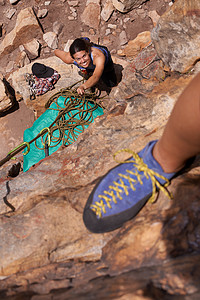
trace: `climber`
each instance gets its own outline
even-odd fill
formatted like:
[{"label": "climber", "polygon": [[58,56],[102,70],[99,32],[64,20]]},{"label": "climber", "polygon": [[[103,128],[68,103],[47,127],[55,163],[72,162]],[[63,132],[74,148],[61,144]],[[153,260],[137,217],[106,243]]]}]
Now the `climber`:
[{"label": "climber", "polygon": [[155,198],[157,189],[167,193],[165,187],[169,184],[170,180],[179,174],[180,170],[183,170],[188,160],[194,158],[200,151],[200,72],[192,80],[180,96],[176,103],[162,135],[159,140],[151,141],[137,154],[126,149],[133,157],[125,161],[109,171],[100,181],[95,187],[89,197],[84,210],[83,219],[86,226],[90,231],[97,233],[102,233],[116,229],[135,216],[150,198]]},{"label": "climber", "polygon": [[78,87],[77,92],[81,95],[85,94],[85,90],[94,87],[98,83],[101,78],[106,85],[110,88],[116,86],[117,82],[116,76],[112,59],[110,53],[106,47],[95,44],[90,42],[89,38],[77,38],[71,45],[68,52],[57,49],[54,51],[55,55],[61,59],[64,62],[68,64],[74,64],[81,70],[82,74],[87,81],[86,81]]}]

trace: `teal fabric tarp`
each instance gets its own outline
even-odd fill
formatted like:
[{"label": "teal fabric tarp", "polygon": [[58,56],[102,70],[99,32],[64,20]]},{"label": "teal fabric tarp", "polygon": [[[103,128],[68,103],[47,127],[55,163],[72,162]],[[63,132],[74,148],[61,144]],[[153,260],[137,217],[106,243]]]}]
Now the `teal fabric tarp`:
[{"label": "teal fabric tarp", "polygon": [[[67,144],[71,144],[78,136],[83,130],[89,126],[89,123],[92,123],[96,117],[103,114],[103,109],[99,106],[94,110],[95,104],[92,102],[85,101],[82,106],[75,106],[68,113],[64,115],[64,119],[67,120],[69,125],[77,124],[77,120],[84,119],[88,124],[82,125],[74,125],[74,129],[73,132],[68,132],[65,129],[65,133],[68,138],[67,140]],[[40,133],[42,129],[49,127],[54,121],[58,115],[60,109],[65,108],[67,102],[72,99],[61,96],[57,99],[57,103],[53,102],[49,108],[35,121],[32,127],[25,130],[24,133],[24,142],[29,142],[33,139]],[[32,166],[44,158],[45,158],[45,153],[44,149],[37,149],[45,147],[43,142],[48,133],[45,133],[42,141],[41,137],[36,140],[36,143],[32,142],[30,145],[30,150],[27,155],[24,155],[23,170],[25,172]],[[58,140],[60,133],[55,124],[54,130],[49,149],[49,155],[53,154],[63,143],[62,139],[58,144]],[[23,151],[26,152],[27,148]],[[89,108],[89,113],[87,108]],[[75,132],[75,137],[73,136]]]}]

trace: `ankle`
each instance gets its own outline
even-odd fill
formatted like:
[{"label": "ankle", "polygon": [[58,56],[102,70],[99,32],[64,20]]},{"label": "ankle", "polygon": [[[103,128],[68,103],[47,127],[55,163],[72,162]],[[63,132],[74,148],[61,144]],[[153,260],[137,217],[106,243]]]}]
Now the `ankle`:
[{"label": "ankle", "polygon": [[175,173],[179,171],[183,168],[185,164],[184,162],[180,162],[179,159],[175,159],[177,158],[173,156],[175,155],[170,154],[170,152],[165,150],[160,144],[159,140],[155,145],[152,152],[154,158],[160,165],[165,173]]}]

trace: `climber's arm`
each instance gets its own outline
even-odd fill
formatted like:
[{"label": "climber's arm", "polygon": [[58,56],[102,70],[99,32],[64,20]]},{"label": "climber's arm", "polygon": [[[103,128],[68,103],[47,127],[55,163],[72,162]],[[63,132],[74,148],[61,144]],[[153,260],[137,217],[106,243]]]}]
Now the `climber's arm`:
[{"label": "climber's arm", "polygon": [[69,52],[66,52],[62,50],[56,49],[54,50],[54,54],[58,57],[64,62],[68,64],[72,64],[74,61],[74,60],[71,56]]}]

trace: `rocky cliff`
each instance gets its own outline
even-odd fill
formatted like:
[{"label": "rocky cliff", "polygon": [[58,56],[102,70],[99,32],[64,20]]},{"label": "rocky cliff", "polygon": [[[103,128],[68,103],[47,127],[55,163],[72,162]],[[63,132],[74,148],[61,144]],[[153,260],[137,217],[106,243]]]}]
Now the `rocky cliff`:
[{"label": "rocky cliff", "polygon": [[[199,1],[177,0],[173,3],[165,0],[165,7],[156,1],[82,1],[35,1],[28,3],[10,1],[9,6],[2,0],[0,4],[4,10],[10,13],[9,23],[3,23],[0,50],[0,59],[3,75],[14,91],[15,99],[19,105],[23,104],[29,112],[34,112],[34,118],[29,120],[29,124],[45,111],[45,104],[54,93],[80,79],[76,68],[64,64],[52,54],[56,46],[67,47],[67,41],[74,38],[67,35],[62,17],[54,23],[53,15],[63,17],[67,14],[68,22],[79,22],[81,35],[87,35],[104,43],[110,48],[120,82],[102,101],[105,108],[103,116],[99,117],[67,148],[63,147],[37,164],[24,174],[22,170],[16,178],[8,177],[8,172],[14,161],[9,161],[0,168],[1,222],[0,239],[0,299],[62,300],[67,299],[132,299],[136,300],[161,299],[199,299],[200,235],[199,221],[200,215],[199,183],[200,179],[199,157],[178,177],[172,181],[169,190],[174,195],[172,200],[161,193],[155,203],[148,203],[133,220],[126,223],[122,228],[106,234],[93,234],[87,231],[82,220],[82,212],[88,196],[97,182],[108,170],[116,165],[112,155],[119,149],[128,148],[138,152],[148,141],[159,138],[176,100],[187,84],[199,70],[199,55],[198,50],[200,21],[199,17],[200,7]],[[34,61],[42,62],[57,69],[61,77],[53,90],[31,102],[24,74],[30,71]],[[12,103],[2,83],[1,102],[3,115],[1,119],[5,143],[9,139],[8,130],[13,137],[14,145],[18,144],[6,118],[14,115],[16,119],[22,106],[13,112],[9,110]],[[23,164],[22,154],[18,154],[15,161]],[[134,20],[144,21],[143,31]],[[48,27],[47,17],[52,28]],[[28,125],[22,122],[23,129]]]}]

